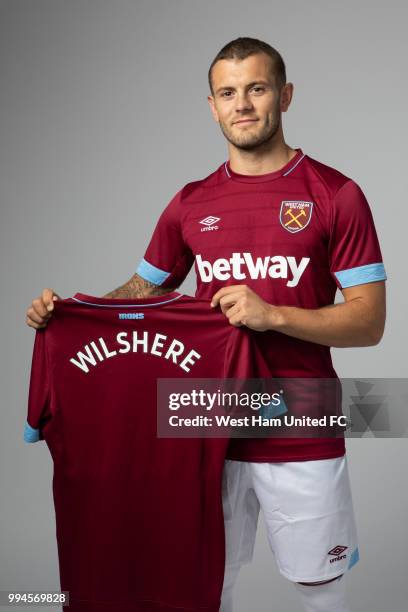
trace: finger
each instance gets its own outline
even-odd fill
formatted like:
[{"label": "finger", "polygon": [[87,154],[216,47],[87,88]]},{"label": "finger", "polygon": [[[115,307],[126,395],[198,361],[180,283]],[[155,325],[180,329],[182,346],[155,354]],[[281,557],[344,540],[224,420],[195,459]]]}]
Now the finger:
[{"label": "finger", "polygon": [[238,291],[231,293],[222,297],[221,298],[219,303],[222,308],[228,308],[239,302],[240,300],[243,296],[243,292],[241,291]]},{"label": "finger", "polygon": [[40,324],[42,323],[39,323],[33,319],[27,314],[26,319],[26,324],[31,327],[35,329],[46,327],[47,324],[46,323]]},{"label": "finger", "polygon": [[[34,320],[41,322],[50,314],[47,310],[46,304],[44,302],[42,298],[42,296],[39,297],[32,300],[31,309],[33,313],[37,317],[36,319],[34,316]],[[41,318],[39,319],[37,318],[39,317]]]},{"label": "finger", "polygon": [[243,326],[243,324],[241,320],[239,315],[238,315],[234,317],[233,316],[230,320],[229,318],[229,323],[235,327],[239,327]]},{"label": "finger", "polygon": [[237,305],[230,310],[234,312],[229,312],[228,319],[230,324],[238,327],[244,325],[243,321],[244,315],[241,308]]},{"label": "finger", "polygon": [[54,301],[58,299],[59,299],[59,297],[53,290],[49,288],[45,288],[42,293],[41,298],[44,305],[47,311],[52,311],[54,308]]},{"label": "finger", "polygon": [[[41,314],[32,306],[27,310],[26,314],[28,318],[32,321],[37,324],[41,324],[45,322],[51,315],[51,313],[47,313],[47,311],[44,312],[46,313]],[[34,300],[33,303],[34,305]]]},{"label": "finger", "polygon": [[225,310],[227,311],[223,314],[225,314],[229,320],[240,313],[241,309],[239,304],[236,304]]},{"label": "finger", "polygon": [[218,290],[213,296],[211,300],[211,306],[213,307],[217,306],[219,302],[222,297],[236,291],[238,289],[246,287],[245,285],[229,285],[231,286],[224,287]]}]

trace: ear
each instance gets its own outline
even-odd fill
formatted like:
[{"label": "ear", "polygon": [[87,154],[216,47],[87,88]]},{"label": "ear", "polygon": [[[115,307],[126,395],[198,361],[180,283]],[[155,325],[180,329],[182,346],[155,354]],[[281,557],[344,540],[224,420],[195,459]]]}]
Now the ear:
[{"label": "ear", "polygon": [[219,122],[219,118],[218,113],[215,106],[215,102],[213,96],[209,95],[208,94],[207,98],[213,117],[216,122]]},{"label": "ear", "polygon": [[292,99],[293,95],[294,87],[293,83],[286,83],[283,87],[281,91],[280,100],[280,108],[281,112],[286,112],[288,109]]}]

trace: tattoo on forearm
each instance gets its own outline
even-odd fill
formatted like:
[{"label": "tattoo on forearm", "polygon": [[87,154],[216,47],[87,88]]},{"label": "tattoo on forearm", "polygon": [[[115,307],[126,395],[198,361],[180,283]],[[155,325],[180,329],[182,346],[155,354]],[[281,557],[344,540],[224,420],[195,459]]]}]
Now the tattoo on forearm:
[{"label": "tattoo on forearm", "polygon": [[157,296],[164,295],[174,290],[174,288],[164,288],[147,281],[135,273],[128,282],[103,296],[106,298],[141,298],[151,296]]}]

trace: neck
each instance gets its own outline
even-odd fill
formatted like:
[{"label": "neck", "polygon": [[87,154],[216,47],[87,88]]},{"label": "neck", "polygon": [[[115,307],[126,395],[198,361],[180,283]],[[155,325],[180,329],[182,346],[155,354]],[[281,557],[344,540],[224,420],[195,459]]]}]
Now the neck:
[{"label": "neck", "polygon": [[256,149],[248,151],[237,148],[233,145],[229,144],[229,156],[230,166],[232,170],[240,174],[259,175],[277,171],[289,162],[296,154],[296,150],[290,147],[282,140],[271,143],[265,143],[266,147],[260,147]]}]

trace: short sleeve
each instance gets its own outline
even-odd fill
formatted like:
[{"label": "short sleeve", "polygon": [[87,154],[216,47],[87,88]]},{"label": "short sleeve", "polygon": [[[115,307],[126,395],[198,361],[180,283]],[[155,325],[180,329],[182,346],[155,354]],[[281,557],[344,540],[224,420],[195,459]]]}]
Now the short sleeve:
[{"label": "short sleeve", "polygon": [[181,195],[183,190],[180,190],[169,203],[160,216],[151,239],[144,256],[136,270],[137,274],[149,282],[165,287],[177,287],[184,281],[194,262],[194,257],[184,239],[181,226]]},{"label": "short sleeve", "polygon": [[27,421],[25,425],[24,436],[24,440],[29,443],[36,442],[44,439],[43,432],[44,425],[48,422],[51,417],[50,404],[50,371],[47,350],[47,329],[41,329],[36,331],[33,350],[31,368],[29,387]]},{"label": "short sleeve", "polygon": [[342,186],[334,197],[329,244],[329,260],[331,273],[340,289],[371,282],[386,280],[386,275],[379,243],[371,210],[367,201],[360,187],[354,181],[350,180]]}]

